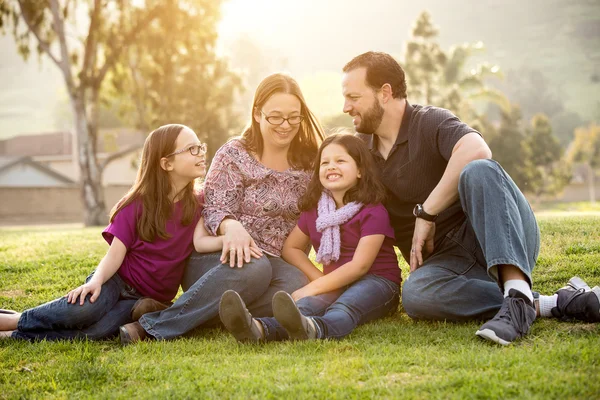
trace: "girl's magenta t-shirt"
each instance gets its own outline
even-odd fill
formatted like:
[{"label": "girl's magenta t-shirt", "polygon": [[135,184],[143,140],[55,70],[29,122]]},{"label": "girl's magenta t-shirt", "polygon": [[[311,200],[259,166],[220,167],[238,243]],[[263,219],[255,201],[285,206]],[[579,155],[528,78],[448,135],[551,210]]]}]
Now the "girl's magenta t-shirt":
[{"label": "girl's magenta t-shirt", "polygon": [[[324,273],[328,274],[344,264],[352,260],[360,239],[365,236],[380,234],[385,236],[382,246],[368,273],[378,275],[400,284],[401,280],[401,272],[396,254],[393,247],[394,243],[394,231],[390,223],[388,212],[382,204],[365,205],[353,218],[340,226],[340,234],[341,244],[339,261],[324,265]],[[317,208],[301,213],[297,226],[305,235],[309,236],[314,249],[318,250],[321,242],[322,234],[316,230]]]},{"label": "girl's magenta t-shirt", "polygon": [[137,232],[137,219],[141,213],[142,201],[134,201],[122,209],[116,216],[113,222],[108,225],[102,233],[103,237],[110,245],[116,236],[127,248],[127,252],[121,266],[118,271],[119,276],[143,295],[164,302],[170,301],[175,297],[182,279],[187,257],[191,254],[193,247],[193,234],[198,221],[201,215],[201,196],[199,196],[199,207],[191,224],[187,226],[181,225],[182,209],[181,202],[175,203],[172,217],[167,221],[166,232],[171,236],[165,240],[157,236],[153,242],[145,242],[140,239]]}]

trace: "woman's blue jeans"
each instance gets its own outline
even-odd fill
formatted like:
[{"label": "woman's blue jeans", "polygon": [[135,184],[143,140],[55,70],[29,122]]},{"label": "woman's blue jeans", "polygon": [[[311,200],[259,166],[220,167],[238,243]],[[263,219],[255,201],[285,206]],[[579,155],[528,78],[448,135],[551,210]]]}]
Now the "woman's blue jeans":
[{"label": "woman's blue jeans", "polygon": [[[94,303],[89,302],[91,295],[87,295],[83,306],[78,303],[73,304],[67,303],[67,298],[63,297],[23,312],[18,322],[17,330],[12,334],[12,338],[34,341],[39,340],[58,340],[87,339],[96,340],[115,336],[118,332],[119,326],[131,322],[131,310],[136,301],[142,296],[116,274],[102,285],[101,293]],[[92,273],[85,281],[89,281],[93,275]]]},{"label": "woman's blue jeans", "polygon": [[[303,315],[312,319],[317,329],[317,339],[333,338],[338,339],[351,333],[356,326],[393,314],[398,309],[400,289],[399,285],[385,278],[372,274],[368,274],[352,284],[341,294],[337,291],[303,298],[297,302],[297,307]],[[263,325],[266,341],[285,340],[289,338],[287,333],[275,318],[257,318]]]},{"label": "woman's blue jeans", "polygon": [[160,340],[171,339],[185,334],[197,328],[213,326],[219,323],[218,311],[221,295],[228,290],[234,290],[239,293],[253,316],[272,316],[271,299],[276,292],[282,290],[291,293],[308,283],[308,278],[297,268],[287,263],[280,258],[265,255],[258,259],[253,258],[250,263],[245,263],[242,268],[232,268],[227,264],[222,264],[220,260],[221,252],[203,254],[194,252],[188,262],[182,284],[184,292],[171,307],[165,310],[146,314],[141,317],[139,321],[143,328],[151,335]]}]

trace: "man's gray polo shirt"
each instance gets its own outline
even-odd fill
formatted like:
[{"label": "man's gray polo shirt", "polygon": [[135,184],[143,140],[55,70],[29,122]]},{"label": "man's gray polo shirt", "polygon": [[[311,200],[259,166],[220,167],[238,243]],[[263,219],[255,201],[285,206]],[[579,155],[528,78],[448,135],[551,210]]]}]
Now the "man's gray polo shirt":
[{"label": "man's gray polo shirt", "polygon": [[[377,135],[356,134],[367,143],[379,169],[380,177],[387,188],[388,196],[385,205],[389,213],[396,237],[396,244],[400,249],[405,259],[409,260],[415,221],[412,211],[417,203],[423,203],[441,179],[456,143],[465,135],[471,132],[478,132],[462,122],[448,110],[430,106],[410,105],[407,101],[405,111],[398,136],[386,160],[381,155],[377,149]],[[465,220],[460,201],[456,202],[442,212],[436,221],[435,242],[436,246],[447,233]]]}]

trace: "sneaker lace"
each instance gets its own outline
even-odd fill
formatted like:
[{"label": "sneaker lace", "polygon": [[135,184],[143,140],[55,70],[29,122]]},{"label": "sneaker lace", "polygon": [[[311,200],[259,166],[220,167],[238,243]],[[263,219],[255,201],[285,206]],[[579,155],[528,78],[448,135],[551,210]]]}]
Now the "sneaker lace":
[{"label": "sneaker lace", "polygon": [[506,297],[500,312],[497,314],[497,318],[505,320],[512,324],[518,333],[523,336],[529,331],[529,325],[526,312],[527,305],[523,299],[519,298]]}]

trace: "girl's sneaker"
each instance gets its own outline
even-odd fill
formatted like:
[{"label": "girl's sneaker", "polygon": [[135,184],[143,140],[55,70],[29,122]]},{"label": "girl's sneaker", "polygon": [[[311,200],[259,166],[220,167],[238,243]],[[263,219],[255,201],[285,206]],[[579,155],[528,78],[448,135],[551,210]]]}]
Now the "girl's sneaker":
[{"label": "girl's sneaker", "polygon": [[301,314],[292,297],[287,292],[279,291],[273,297],[272,304],[274,317],[287,331],[291,340],[301,340],[316,339],[316,331],[313,322]]},{"label": "girl's sneaker", "polygon": [[264,339],[262,334],[256,325],[252,316],[247,309],[244,302],[238,293],[233,290],[227,290],[222,296],[219,305],[219,316],[226,329],[240,342],[258,342]]}]

